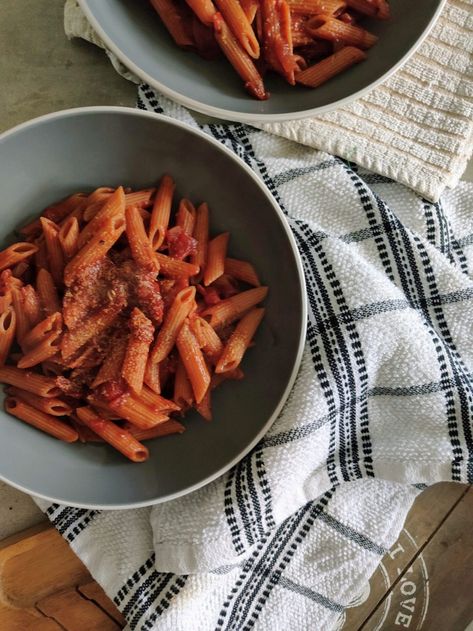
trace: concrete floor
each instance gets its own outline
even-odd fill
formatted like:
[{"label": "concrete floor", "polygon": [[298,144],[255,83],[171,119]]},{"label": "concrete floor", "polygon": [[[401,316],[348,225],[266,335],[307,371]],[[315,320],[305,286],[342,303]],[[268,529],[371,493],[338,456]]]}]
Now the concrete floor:
[{"label": "concrete floor", "polygon": [[[69,42],[63,33],[63,10],[64,0],[2,0],[0,4],[0,132],[28,119],[57,110],[90,105],[115,105],[134,106],[136,87],[116,74],[104,53],[92,45],[76,40]],[[28,496],[0,482],[0,539],[36,523],[44,518]],[[471,161],[464,178],[473,181],[473,162]]]}]

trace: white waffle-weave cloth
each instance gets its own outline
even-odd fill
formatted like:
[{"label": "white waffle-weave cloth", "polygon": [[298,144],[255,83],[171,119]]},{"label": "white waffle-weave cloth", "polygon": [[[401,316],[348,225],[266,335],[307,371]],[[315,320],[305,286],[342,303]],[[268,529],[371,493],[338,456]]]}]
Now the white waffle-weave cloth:
[{"label": "white waffle-weave cloth", "polygon": [[[267,131],[344,158],[376,173],[395,180],[408,186],[431,201],[436,202],[445,188],[453,188],[459,181],[473,152],[473,0],[448,0],[433,30],[408,62],[390,78],[364,96],[349,104],[319,116],[296,121],[256,125]],[[91,27],[75,0],[67,0],[65,7],[65,30],[69,38],[81,37],[104,48],[103,43]],[[106,51],[116,69],[128,79],[139,81],[117,59],[111,52]]]},{"label": "white waffle-weave cloth", "polygon": [[[219,630],[331,630],[342,620],[344,608],[366,583],[385,551],[394,543],[418,489],[441,480],[473,482],[473,213],[469,199],[473,186],[462,183],[437,204],[427,202],[408,188],[311,148],[245,125],[203,125],[204,131],[230,148],[255,170],[282,208],[297,240],[305,271],[309,303],[308,339],[298,379],[281,415],[258,446],[227,474],[200,490],[177,500],[141,510],[102,512],[41,503],[49,517],[126,616],[130,629],[194,631]],[[140,85],[138,106],[197,125],[190,112]]]}]

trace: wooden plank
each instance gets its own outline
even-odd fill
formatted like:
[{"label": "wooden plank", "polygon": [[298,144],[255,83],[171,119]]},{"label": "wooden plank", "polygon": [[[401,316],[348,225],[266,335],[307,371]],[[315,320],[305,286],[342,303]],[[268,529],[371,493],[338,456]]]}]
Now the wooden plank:
[{"label": "wooden plank", "polygon": [[118,631],[122,628],[99,607],[83,597],[79,593],[76,589],[70,589],[62,592],[55,593],[39,601],[36,606],[39,611],[56,621],[67,631]]},{"label": "wooden plank", "polygon": [[94,581],[93,581],[84,585],[79,585],[77,589],[83,596],[92,601],[102,608],[108,615],[116,621],[119,625],[124,626],[126,625],[126,621],[114,604],[108,597],[102,588]]},{"label": "wooden plank", "polygon": [[91,580],[90,574],[62,537],[52,527],[28,536],[0,550],[0,601],[11,606],[25,608],[32,607],[37,601],[50,594]]},{"label": "wooden plank", "polygon": [[473,535],[473,531],[469,526],[473,512],[473,488],[469,489],[415,559],[402,573],[391,592],[377,608],[362,627],[362,631],[376,631],[380,629],[413,629],[462,631],[473,619]]},{"label": "wooden plank", "polygon": [[380,614],[380,603],[387,601],[387,595],[403,573],[412,565],[420,550],[425,546],[468,490],[467,486],[454,483],[441,483],[428,488],[417,498],[406,520],[405,526],[398,540],[384,558],[370,581],[366,599],[357,606],[351,607],[346,610],[345,621],[342,631],[357,631],[362,628],[365,622],[377,609]]},{"label": "wooden plank", "polygon": [[43,615],[35,609],[11,609],[0,605],[0,631],[65,631],[58,623]]}]

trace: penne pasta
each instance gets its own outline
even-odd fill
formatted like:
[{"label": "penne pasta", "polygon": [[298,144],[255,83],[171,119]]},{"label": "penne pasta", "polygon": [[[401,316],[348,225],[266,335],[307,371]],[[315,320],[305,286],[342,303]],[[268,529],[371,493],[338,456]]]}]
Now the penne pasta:
[{"label": "penne pasta", "polygon": [[61,392],[54,379],[28,371],[22,370],[12,366],[0,366],[0,382],[23,389],[43,397],[57,397]]},{"label": "penne pasta", "polygon": [[185,369],[193,390],[195,400],[197,404],[201,403],[210,384],[210,375],[198,343],[195,337],[191,331],[187,322],[184,322],[180,329],[179,333],[176,340],[176,344],[180,358]]},{"label": "penne pasta", "polygon": [[43,217],[40,218],[41,223],[46,245],[47,255],[49,265],[48,265],[56,285],[61,285],[63,281],[64,263],[64,258],[58,235],[59,230],[56,224],[50,220]]},{"label": "penne pasta", "polygon": [[217,374],[235,370],[239,365],[264,315],[265,310],[262,308],[254,308],[244,316],[238,323],[235,329],[231,335],[216,365],[215,370]]},{"label": "penne pasta", "polygon": [[17,363],[18,368],[23,369],[31,368],[52,357],[58,353],[60,348],[59,346],[61,331],[50,331],[39,344],[29,349]]},{"label": "penne pasta", "polygon": [[268,287],[259,287],[242,292],[224,300],[206,309],[202,314],[203,317],[208,317],[212,327],[217,328],[235,321],[248,310],[264,300],[268,291]]},{"label": "penne pasta", "polygon": [[215,362],[220,356],[223,350],[223,344],[219,336],[210,324],[204,319],[197,316],[190,320],[190,326],[192,331],[195,336],[200,347],[209,360]]},{"label": "penne pasta", "polygon": [[12,397],[7,397],[4,404],[6,412],[42,431],[60,440],[71,443],[78,440],[78,434],[76,430],[65,423],[59,420],[55,417],[47,414],[29,405],[25,402],[18,398]]},{"label": "penne pasta", "polygon": [[53,278],[49,271],[41,267],[38,271],[36,281],[36,289],[42,310],[48,315],[61,311],[61,305]]},{"label": "penne pasta", "polygon": [[194,43],[188,28],[184,13],[181,7],[171,0],[150,0],[152,5],[158,14],[167,29],[177,45],[184,48],[193,47]]},{"label": "penne pasta", "polygon": [[24,337],[23,342],[23,346],[28,349],[38,345],[43,341],[46,336],[53,332],[61,332],[62,328],[62,315],[59,311],[47,317],[31,329]]},{"label": "penne pasta", "polygon": [[259,288],[261,284],[255,270],[251,263],[227,257],[225,260],[224,269],[224,273],[229,275],[236,279]]},{"label": "penne pasta", "polygon": [[[291,11],[306,15],[326,14],[331,15],[338,15],[343,12],[346,7],[350,5],[349,0],[286,0]],[[365,0],[368,4],[370,0]]]},{"label": "penne pasta", "polygon": [[177,294],[159,331],[154,345],[149,356],[149,362],[153,364],[157,364],[167,357],[175,343],[178,334],[182,324],[190,312],[193,306],[195,297],[195,287],[189,287],[182,290]]},{"label": "penne pasta", "polygon": [[159,264],[160,273],[168,277],[174,278],[194,276],[199,272],[199,268],[191,263],[172,258],[158,252],[155,252],[155,256]]},{"label": "penne pasta", "polygon": [[190,408],[194,400],[192,387],[182,360],[179,360],[176,371],[174,386],[173,401],[179,406],[183,413]]},{"label": "penne pasta", "polygon": [[254,20],[257,13],[259,4],[259,0],[240,0],[240,4],[244,12],[249,23],[252,24]]},{"label": "penne pasta", "polygon": [[143,388],[144,375],[149,353],[149,349],[154,337],[154,327],[151,321],[145,316],[141,310],[135,307],[132,312],[129,319],[129,325],[130,333],[124,358],[121,371],[121,375],[133,393],[140,394]]},{"label": "penne pasta", "polygon": [[260,55],[260,47],[257,38],[245,13],[238,0],[214,0],[224,19],[245,52],[254,59],[258,59]]},{"label": "penne pasta", "polygon": [[174,180],[170,176],[166,174],[162,178],[158,189],[155,198],[151,215],[149,229],[149,238],[154,250],[159,249],[163,242],[169,222],[175,186]]},{"label": "penne pasta", "polygon": [[203,203],[197,208],[193,236],[197,243],[195,254],[191,255],[190,262],[201,270],[204,268],[207,260],[209,228],[209,209],[207,204]]},{"label": "penne pasta", "polygon": [[[205,201],[195,208],[191,200],[182,197],[176,212],[171,214],[175,185],[172,177],[164,175],[157,189],[99,188],[88,195],[79,192],[47,208],[39,220],[24,230],[35,243],[21,243],[18,252],[12,247],[0,255],[21,259],[0,272],[0,382],[7,384],[6,410],[20,419],[65,441],[106,442],[135,462],[142,462],[150,455],[140,441],[183,432],[185,427],[172,417],[193,408],[208,421],[212,418],[210,391],[223,381],[243,378],[238,364],[249,345],[264,310],[255,306],[265,298],[268,288],[259,286],[258,274],[249,262],[227,257],[229,232],[209,239],[209,210]],[[243,283],[255,285],[253,289],[242,291]],[[28,260],[35,255],[35,269]],[[245,14],[255,4],[247,3]],[[199,29],[210,30],[199,21]],[[34,271],[37,279],[29,284]],[[239,319],[236,327],[228,325]]]},{"label": "penne pasta", "polygon": [[30,328],[34,326],[42,319],[41,306],[39,297],[33,286],[29,285],[25,285],[21,290],[23,306]]},{"label": "penne pasta", "polygon": [[100,209],[80,232],[78,239],[78,249],[83,248],[92,237],[101,231],[110,220],[125,218],[125,195],[123,187],[119,186],[112,194],[108,195],[106,200]]},{"label": "penne pasta", "polygon": [[26,242],[20,242],[12,245],[0,252],[0,271],[4,270],[11,267],[19,262],[29,258],[38,251],[38,247],[34,244]]},{"label": "penne pasta", "polygon": [[83,407],[76,410],[77,415],[81,422],[95,433],[125,456],[134,462],[143,462],[149,458],[149,450],[143,445],[127,430],[119,427],[109,420],[98,414],[89,407]]},{"label": "penne pasta", "polygon": [[376,43],[378,38],[364,29],[338,20],[329,15],[323,14],[310,18],[307,22],[305,27],[308,33],[314,37],[336,42],[342,42],[347,46],[353,46],[362,49],[367,49],[371,47]]},{"label": "penne pasta", "polygon": [[176,215],[176,225],[180,226],[186,234],[191,235],[193,234],[193,231],[195,222],[196,212],[195,208],[191,202],[186,199],[182,199],[179,205],[179,208]]},{"label": "penne pasta", "polygon": [[63,254],[65,260],[68,261],[76,255],[78,250],[79,224],[76,217],[69,217],[61,227],[58,234],[58,238]]},{"label": "penne pasta", "polygon": [[17,387],[9,387],[7,390],[8,395],[20,399],[35,408],[53,416],[69,416],[72,412],[72,408],[65,402],[58,398],[48,398],[42,397]]},{"label": "penne pasta", "polygon": [[296,74],[296,80],[297,82],[310,87],[316,87],[324,83],[330,79],[353,65],[366,59],[366,55],[362,50],[350,46],[346,46],[332,55]]},{"label": "penne pasta", "polygon": [[225,261],[229,238],[229,233],[222,233],[210,241],[209,240],[208,249],[207,262],[204,271],[203,282],[205,286],[209,285],[221,276],[224,272]]},{"label": "penne pasta", "polygon": [[185,426],[181,423],[173,419],[170,419],[150,429],[142,429],[135,427],[131,424],[127,424],[127,429],[137,440],[142,441],[149,440],[154,438],[161,437],[178,433],[180,434],[185,431]]},{"label": "penne pasta", "polygon": [[126,227],[126,233],[133,258],[140,267],[149,271],[159,272],[159,265],[149,239],[146,233],[143,220],[138,211],[137,207],[133,206],[128,206],[125,211]]},{"label": "penne pasta", "polygon": [[1,312],[0,317],[0,365],[4,364],[10,351],[15,336],[16,326],[16,315],[12,306],[9,306]]},{"label": "penne pasta", "polygon": [[187,3],[192,10],[202,23],[208,26],[212,25],[213,17],[216,11],[214,4],[211,0],[186,0]]},{"label": "penne pasta", "polygon": [[252,95],[258,99],[263,100],[267,99],[268,95],[265,89],[262,78],[251,58],[242,47],[231,31],[220,13],[216,13],[214,17],[214,29],[215,37],[222,51],[244,82],[245,89]]}]

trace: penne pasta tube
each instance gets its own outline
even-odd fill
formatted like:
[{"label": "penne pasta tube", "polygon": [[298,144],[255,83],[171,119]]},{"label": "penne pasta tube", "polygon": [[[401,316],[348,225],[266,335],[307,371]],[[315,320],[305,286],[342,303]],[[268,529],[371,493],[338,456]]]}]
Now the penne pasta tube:
[{"label": "penne pasta tube", "polygon": [[12,287],[11,292],[12,302],[16,317],[16,338],[21,347],[25,336],[28,332],[30,328],[23,302],[23,298],[21,288],[16,287]]},{"label": "penne pasta tube", "polygon": [[191,235],[193,234],[194,225],[195,223],[196,211],[192,203],[188,199],[184,199],[180,202],[178,211],[176,214],[176,225],[180,226],[186,234]]},{"label": "penne pasta tube", "polygon": [[149,455],[148,449],[143,445],[127,430],[116,425],[116,424],[100,415],[89,407],[77,408],[76,413],[81,422],[95,433],[125,456],[134,462],[143,462],[148,459]]},{"label": "penne pasta tube", "polygon": [[155,252],[155,256],[160,266],[160,272],[163,276],[174,278],[194,276],[199,272],[199,268],[191,263],[172,258],[158,252]]},{"label": "penne pasta tube", "polygon": [[147,365],[146,363],[144,378],[144,382],[151,390],[157,394],[161,394],[160,369],[160,363],[151,362],[148,357]]},{"label": "penne pasta tube", "polygon": [[201,402],[199,403],[195,403],[195,409],[205,420],[210,421],[212,420],[211,403],[211,389],[209,386]]},{"label": "penne pasta tube", "polygon": [[193,390],[195,400],[197,404],[201,403],[210,384],[210,375],[206,364],[198,343],[195,337],[191,331],[187,322],[184,322],[180,329],[176,342],[180,358],[184,366]]},{"label": "penne pasta tube", "polygon": [[168,312],[165,317],[163,324],[157,335],[156,341],[149,355],[149,361],[153,364],[157,364],[167,357],[174,345],[181,326],[193,307],[196,291],[194,287],[189,287],[180,291],[176,296]]},{"label": "penne pasta tube", "polygon": [[[287,0],[287,2],[291,11],[306,15],[326,14],[331,15],[339,15],[350,4],[349,0]],[[365,1],[369,4],[369,0]]]},{"label": "penne pasta tube", "polygon": [[149,348],[153,340],[154,334],[154,327],[151,321],[145,316],[141,310],[135,307],[130,316],[128,325],[130,332],[121,371],[121,375],[133,393],[140,394],[143,388],[143,382],[146,365],[149,353]]},{"label": "penne pasta tube", "polygon": [[254,59],[258,59],[260,55],[260,47],[258,41],[249,21],[243,9],[238,0],[214,0],[224,19],[245,52]]},{"label": "penne pasta tube", "polygon": [[240,0],[240,3],[243,10],[249,23],[252,24],[255,18],[258,8],[259,4],[259,0]]},{"label": "penne pasta tube", "polygon": [[223,350],[223,344],[218,335],[211,325],[204,319],[197,316],[190,320],[190,327],[197,340],[200,347],[208,358],[212,361],[216,361],[220,356]]},{"label": "penne pasta tube", "polygon": [[197,208],[193,236],[197,240],[196,252],[190,258],[191,263],[203,270],[205,266],[207,259],[209,228],[209,209],[207,203],[203,203]]},{"label": "penne pasta tube", "polygon": [[0,314],[0,365],[4,364],[7,358],[15,336],[16,324],[16,315],[12,306],[10,306]]},{"label": "penne pasta tube", "polygon": [[17,367],[21,369],[31,368],[52,357],[58,353],[59,349],[59,338],[61,334],[61,331],[52,331],[48,334],[47,334],[41,342],[27,351],[17,363]]},{"label": "penne pasta tube", "polygon": [[173,419],[168,420],[150,429],[141,429],[136,427],[131,424],[127,424],[126,428],[137,440],[142,441],[174,434],[179,433],[183,433],[185,430],[185,426],[181,423]]},{"label": "penne pasta tube", "polygon": [[55,223],[61,222],[73,213],[83,209],[84,206],[87,202],[87,195],[83,193],[76,193],[48,207],[42,212],[42,216],[50,220]]},{"label": "penne pasta tube", "polygon": [[149,229],[149,239],[152,244],[153,249],[156,250],[160,248],[164,240],[170,217],[171,209],[175,187],[174,180],[168,175],[164,175],[161,180],[158,190],[157,190],[151,214]]},{"label": "penne pasta tube", "polygon": [[9,387],[7,390],[8,395],[18,398],[35,408],[53,416],[69,416],[72,412],[72,408],[65,402],[58,398],[48,398],[42,397],[17,387]]},{"label": "penne pasta tube", "polygon": [[336,42],[342,42],[348,46],[353,46],[362,49],[367,49],[373,46],[377,42],[378,38],[363,28],[342,22],[329,15],[323,14],[310,18],[307,22],[305,27],[308,33],[314,37]]},{"label": "penne pasta tube", "polygon": [[150,0],[153,7],[156,11],[170,34],[178,46],[185,48],[193,47],[194,43],[186,24],[185,14],[180,6],[171,0]]},{"label": "penne pasta tube", "polygon": [[25,285],[21,290],[23,307],[30,327],[34,327],[42,318],[42,311],[39,297],[32,285]]},{"label": "penne pasta tube", "polygon": [[173,401],[165,398],[154,392],[144,384],[144,386],[139,394],[132,393],[131,397],[143,403],[156,412],[165,412],[179,411],[180,407]]},{"label": "penne pasta tube", "polygon": [[252,95],[261,100],[267,99],[268,95],[264,87],[262,78],[251,58],[242,47],[231,31],[220,13],[216,13],[213,20],[215,37],[222,51],[241,78],[244,82],[245,88]]},{"label": "penne pasta tube", "polygon": [[4,270],[11,267],[19,262],[29,258],[38,251],[38,247],[34,244],[26,242],[18,242],[1,251],[0,254],[0,271]]},{"label": "penne pasta tube", "polygon": [[64,267],[64,258],[58,235],[59,230],[57,225],[47,218],[41,217],[41,223],[46,245],[47,255],[50,271],[57,286],[62,286]]},{"label": "penne pasta tube", "polygon": [[44,397],[56,397],[62,392],[56,385],[55,379],[43,376],[29,371],[21,370],[12,366],[0,366],[0,381],[9,385],[15,386]]},{"label": "penne pasta tube", "polygon": [[229,275],[236,279],[259,288],[261,284],[255,270],[252,264],[248,262],[232,258],[225,258],[224,273]]},{"label": "penne pasta tube", "polygon": [[55,417],[47,414],[31,406],[22,400],[14,397],[7,397],[4,404],[6,412],[42,431],[60,440],[71,443],[78,440],[78,434],[76,430],[65,423],[59,420]]},{"label": "penne pasta tube", "polygon": [[156,190],[155,188],[150,188],[124,194],[125,196],[125,207],[131,206],[135,206],[141,208],[146,208],[152,204],[151,200]]},{"label": "penne pasta tube", "polygon": [[216,11],[214,4],[211,0],[186,0],[187,3],[192,10],[202,23],[208,26],[212,24],[213,17]]},{"label": "penne pasta tube", "polygon": [[182,412],[184,412],[191,407],[194,400],[194,398],[191,384],[184,366],[182,360],[179,360],[176,371],[174,385],[173,401],[178,405]]},{"label": "penne pasta tube", "polygon": [[53,278],[49,271],[41,267],[38,271],[36,281],[36,289],[43,312],[49,315],[61,311],[61,305]]},{"label": "penne pasta tube", "polygon": [[203,282],[205,286],[209,285],[221,276],[224,272],[225,261],[229,238],[229,233],[227,232],[219,235],[210,241],[209,240],[208,249],[207,262],[204,271]]},{"label": "penne pasta tube", "polygon": [[366,55],[362,50],[350,46],[346,46],[330,56],[300,72],[296,74],[296,81],[308,87],[317,87],[353,65],[366,59]]},{"label": "penne pasta tube", "polygon": [[48,269],[49,265],[47,253],[46,246],[43,235],[42,235],[36,239],[34,243],[38,249],[34,256],[34,260],[36,268],[41,268]]},{"label": "penne pasta tube", "polygon": [[23,342],[23,346],[28,349],[36,346],[43,341],[46,336],[55,331],[60,333],[62,329],[62,316],[60,312],[52,314],[40,322],[24,336]]},{"label": "penne pasta tube", "polygon": [[125,194],[123,189],[120,185],[112,194],[108,196],[105,202],[97,213],[92,218],[82,230],[79,235],[78,240],[78,249],[82,249],[92,237],[101,231],[101,228],[105,226],[111,219],[124,219],[125,215]]},{"label": "penne pasta tube", "polygon": [[67,287],[71,286],[75,279],[82,269],[92,266],[105,256],[105,255],[121,236],[125,229],[125,218],[117,216],[107,221],[100,232],[90,239],[78,252],[75,256],[66,266],[64,270],[64,282]]},{"label": "penne pasta tube", "polygon": [[264,315],[265,310],[262,308],[254,308],[244,316],[238,323],[235,329],[231,335],[215,367],[215,373],[222,373],[234,370],[238,367]]},{"label": "penne pasta tube", "polygon": [[202,314],[203,317],[208,317],[210,323],[213,328],[217,328],[230,323],[236,320],[251,308],[255,306],[264,300],[268,292],[268,288],[263,286],[245,291],[230,297],[206,309]]},{"label": "penne pasta tube", "polygon": [[130,397],[126,398],[122,397],[115,401],[105,404],[92,398],[91,401],[92,405],[105,408],[115,413],[121,418],[130,422],[141,429],[148,429],[167,421],[170,415],[166,412],[157,412],[142,402]]},{"label": "penne pasta tube", "polygon": [[58,238],[65,260],[68,261],[76,255],[78,250],[79,224],[76,217],[69,217],[61,227],[58,234]]},{"label": "penne pasta tube", "polygon": [[138,211],[137,207],[133,206],[128,206],[125,211],[126,227],[126,233],[133,258],[140,267],[149,271],[159,273],[159,265],[149,239],[146,233],[143,220]]}]

